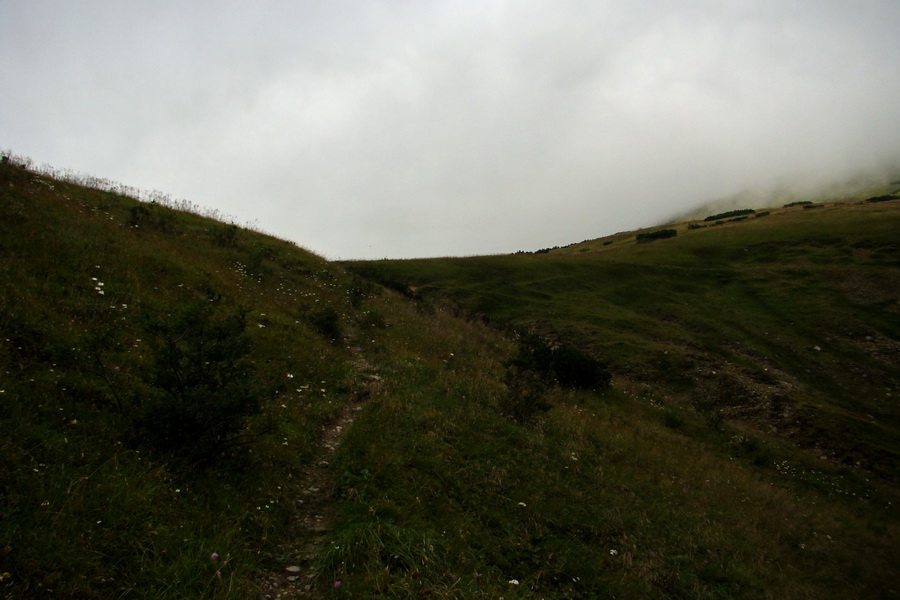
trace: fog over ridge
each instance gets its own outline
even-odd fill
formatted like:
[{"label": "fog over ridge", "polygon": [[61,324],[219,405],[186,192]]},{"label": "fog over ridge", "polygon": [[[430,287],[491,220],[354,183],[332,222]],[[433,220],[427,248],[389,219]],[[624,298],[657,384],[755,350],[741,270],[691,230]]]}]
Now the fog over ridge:
[{"label": "fog over ridge", "polygon": [[172,194],[244,219],[333,259],[485,254],[534,249],[646,226],[712,201],[742,193],[761,198],[778,188],[836,184],[861,174],[890,173],[900,162],[900,45],[894,41],[900,22],[900,3],[892,1],[846,2],[592,2],[340,2],[309,6],[286,2],[239,3],[165,2],[139,8],[91,1],[72,6],[42,1],[7,4],[0,30],[0,86],[7,108],[0,115],[0,143],[40,160]]}]

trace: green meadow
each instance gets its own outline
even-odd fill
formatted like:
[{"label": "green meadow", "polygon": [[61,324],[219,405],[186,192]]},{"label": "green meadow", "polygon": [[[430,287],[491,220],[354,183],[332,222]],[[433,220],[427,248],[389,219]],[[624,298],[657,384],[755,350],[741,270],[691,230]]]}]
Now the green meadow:
[{"label": "green meadow", "polygon": [[146,203],[107,189],[51,178],[5,161],[0,169],[0,597],[18,598],[889,598],[898,596],[900,333],[900,202],[891,186],[839,202],[771,208],[767,211],[629,232],[538,253],[480,257],[334,263],[268,235],[162,203]]}]

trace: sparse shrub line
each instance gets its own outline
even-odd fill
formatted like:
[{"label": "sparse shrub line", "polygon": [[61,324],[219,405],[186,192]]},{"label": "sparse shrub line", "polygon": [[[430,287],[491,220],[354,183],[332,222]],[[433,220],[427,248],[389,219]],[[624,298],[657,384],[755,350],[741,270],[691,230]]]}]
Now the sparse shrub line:
[{"label": "sparse shrub line", "polygon": [[900,196],[894,195],[883,195],[881,196],[877,196],[866,199],[866,203],[877,203],[889,201],[898,199]]},{"label": "sparse shrub line", "polygon": [[677,235],[677,230],[673,229],[663,229],[650,232],[640,233],[636,235],[637,242],[641,243],[653,241],[659,239],[664,239],[673,237]]},{"label": "sparse shrub line", "polygon": [[734,210],[709,216],[704,219],[704,221],[715,221],[745,215],[749,215],[755,213],[756,211],[752,209],[738,209]]}]

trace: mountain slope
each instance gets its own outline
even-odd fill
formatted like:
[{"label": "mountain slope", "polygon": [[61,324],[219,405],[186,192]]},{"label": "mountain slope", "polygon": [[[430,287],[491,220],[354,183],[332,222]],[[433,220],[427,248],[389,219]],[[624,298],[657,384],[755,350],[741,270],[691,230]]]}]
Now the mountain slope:
[{"label": "mountain slope", "polygon": [[[543,253],[506,256],[347,263],[352,271],[402,291],[424,305],[449,303],[502,327],[536,332],[558,343],[574,344],[609,362],[614,374],[613,389],[597,396],[571,399],[573,412],[582,401],[590,417],[579,412],[580,435],[592,435],[594,475],[580,489],[591,501],[569,499],[556,510],[584,507],[578,523],[608,521],[607,506],[645,520],[604,541],[614,549],[637,536],[630,561],[641,554],[649,588],[628,588],[627,596],[717,597],[891,596],[893,567],[888,567],[897,524],[898,442],[898,396],[900,392],[900,208],[899,200],[868,202],[863,199],[810,207],[794,206],[739,220],[684,223],[674,226],[676,237],[640,243],[636,231]],[[856,565],[842,549],[867,543],[879,548],[866,554],[867,565]],[[702,567],[725,553],[735,570],[711,576]],[[807,551],[824,529],[830,530],[812,559]],[[624,469],[614,477],[618,491],[609,490],[609,473],[616,467]],[[632,457],[624,468],[616,460],[617,450]],[[710,491],[717,480],[734,487]],[[622,492],[642,489],[628,501]]]},{"label": "mountain slope", "polygon": [[55,180],[5,163],[0,171],[0,332],[2,419],[0,443],[0,539],[0,592],[6,597],[256,597],[256,582],[268,569],[282,570],[282,545],[291,543],[295,499],[308,461],[314,458],[320,429],[366,386],[349,345],[370,326],[371,316],[363,306],[369,291],[340,268],[280,240],[156,204],[144,204],[118,194]]},{"label": "mountain slope", "polygon": [[[636,244],[633,233],[542,254],[445,260],[332,264],[291,244],[190,213],[56,180],[6,163],[0,166],[0,391],[0,592],[4,597],[171,598],[345,597],[522,598],[831,598],[896,596],[897,500],[897,206],[892,201],[801,209],[699,230],[679,225],[677,237]],[[560,348],[587,350],[610,365],[612,386],[564,386],[554,382],[542,360],[555,356],[583,366],[579,353],[541,354],[510,330],[529,327]]]},{"label": "mountain slope", "polygon": [[573,341],[608,360],[619,375],[688,397],[694,407],[751,423],[764,432],[774,429],[808,446],[819,446],[834,459],[894,478],[897,474],[897,454],[883,443],[899,426],[894,398],[900,387],[900,305],[900,255],[897,233],[900,228],[900,201],[835,203],[813,211],[797,207],[767,212],[766,216],[699,229],[697,222],[680,224],[677,237],[641,244],[633,233],[579,244],[547,254],[447,259],[350,263],[353,270],[401,289],[413,288],[421,298],[448,298],[489,319]]}]

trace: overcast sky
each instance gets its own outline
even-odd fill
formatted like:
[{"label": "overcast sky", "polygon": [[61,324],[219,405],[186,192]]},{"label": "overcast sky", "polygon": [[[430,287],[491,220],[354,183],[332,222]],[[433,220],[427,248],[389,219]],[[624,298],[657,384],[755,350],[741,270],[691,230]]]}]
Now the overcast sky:
[{"label": "overcast sky", "polygon": [[899,0],[546,0],[410,0],[232,1],[0,0],[0,147],[44,163],[171,194],[235,217],[332,259],[464,255],[534,250],[655,224],[705,202],[736,193],[880,172],[900,164],[900,11]]}]

